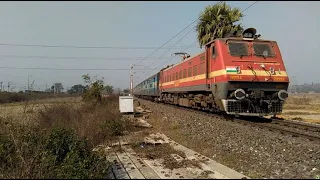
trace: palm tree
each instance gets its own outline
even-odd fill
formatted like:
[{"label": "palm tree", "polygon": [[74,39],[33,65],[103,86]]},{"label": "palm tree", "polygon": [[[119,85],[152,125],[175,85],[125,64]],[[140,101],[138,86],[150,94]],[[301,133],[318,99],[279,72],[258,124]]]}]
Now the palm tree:
[{"label": "palm tree", "polygon": [[243,30],[243,28],[241,24],[235,25],[236,22],[240,20],[243,16],[239,8],[232,8],[224,2],[215,5],[211,5],[207,6],[203,12],[201,12],[200,16],[199,21],[196,27],[198,41],[201,47],[212,40],[218,38],[222,38],[229,34],[230,33],[235,33]]}]

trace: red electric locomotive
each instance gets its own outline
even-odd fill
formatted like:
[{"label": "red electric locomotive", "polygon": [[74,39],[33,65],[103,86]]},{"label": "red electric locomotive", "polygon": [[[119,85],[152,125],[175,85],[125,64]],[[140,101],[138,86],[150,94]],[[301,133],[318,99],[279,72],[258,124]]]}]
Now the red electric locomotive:
[{"label": "red electric locomotive", "polygon": [[281,113],[283,104],[288,96],[287,89],[289,84],[289,80],[277,41],[259,39],[260,35],[256,35],[256,30],[252,27],[243,32],[240,37],[231,36],[214,40],[205,45],[205,51],[193,57],[187,58],[181,62],[160,71],[159,92],[159,98],[157,98],[160,102],[213,111],[221,111],[228,114],[257,116],[274,115]]}]

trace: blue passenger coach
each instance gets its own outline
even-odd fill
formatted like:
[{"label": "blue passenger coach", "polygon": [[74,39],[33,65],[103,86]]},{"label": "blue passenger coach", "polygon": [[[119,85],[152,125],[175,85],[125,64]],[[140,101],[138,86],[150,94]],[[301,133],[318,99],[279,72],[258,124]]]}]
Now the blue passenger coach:
[{"label": "blue passenger coach", "polygon": [[159,88],[159,81],[160,73],[156,73],[158,74],[155,74],[143,81],[139,84],[133,89],[133,95],[137,96],[138,97],[149,97],[149,99],[151,99],[156,100],[159,96],[160,95]]}]

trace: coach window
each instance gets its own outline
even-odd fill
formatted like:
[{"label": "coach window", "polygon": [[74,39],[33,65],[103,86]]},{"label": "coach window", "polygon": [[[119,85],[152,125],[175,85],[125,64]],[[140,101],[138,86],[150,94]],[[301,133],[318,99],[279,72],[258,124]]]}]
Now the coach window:
[{"label": "coach window", "polygon": [[176,80],[178,80],[179,79],[178,74],[178,72],[176,72]]},{"label": "coach window", "polygon": [[188,77],[191,77],[192,75],[192,67],[189,67],[188,70]]},{"label": "coach window", "polygon": [[187,73],[186,75],[186,69],[184,69],[183,72],[183,78],[186,78]]},{"label": "coach window", "polygon": [[184,78],[182,76],[182,70],[180,70],[179,75],[179,79],[180,79]]},{"label": "coach window", "polygon": [[171,74],[171,81],[174,81],[174,74],[175,73]]},{"label": "coach window", "polygon": [[198,68],[196,64],[193,68],[193,76],[196,76],[197,74],[197,68]]}]

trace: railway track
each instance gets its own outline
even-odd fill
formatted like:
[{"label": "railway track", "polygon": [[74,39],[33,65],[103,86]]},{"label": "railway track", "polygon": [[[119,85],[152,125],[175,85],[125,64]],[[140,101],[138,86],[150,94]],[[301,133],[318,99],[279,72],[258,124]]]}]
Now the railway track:
[{"label": "railway track", "polygon": [[268,130],[278,132],[282,134],[290,135],[293,137],[301,137],[309,139],[311,141],[320,141],[320,126],[311,124],[301,123],[296,122],[288,120],[282,120],[271,118],[270,119],[266,118],[249,117],[245,118],[236,118],[232,116],[221,115],[219,114],[214,114],[210,112],[203,111],[174,105],[169,104],[165,104],[177,109],[189,111],[202,114],[207,116],[221,118],[238,123],[240,123],[244,125],[249,125],[261,128],[268,129]]}]

